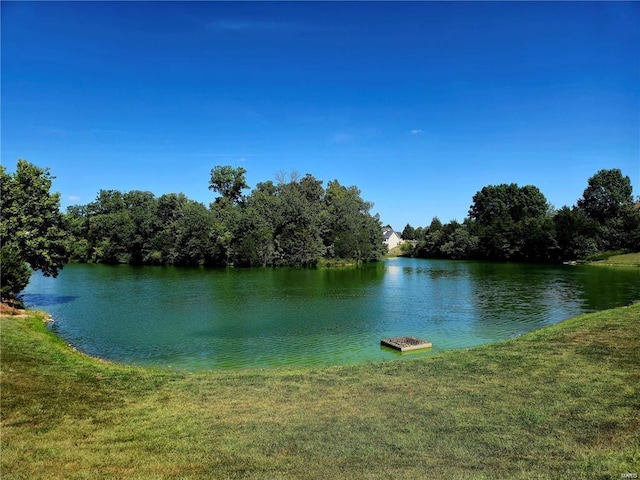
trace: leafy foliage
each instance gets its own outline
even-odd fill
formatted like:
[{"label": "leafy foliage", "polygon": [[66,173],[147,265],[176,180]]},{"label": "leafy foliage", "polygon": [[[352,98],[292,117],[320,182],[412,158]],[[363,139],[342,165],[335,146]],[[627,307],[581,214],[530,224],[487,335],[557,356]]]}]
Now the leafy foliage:
[{"label": "leafy foliage", "polygon": [[334,180],[325,190],[321,181],[308,174],[301,178],[293,174],[287,182],[283,175],[277,185],[270,181],[259,183],[249,195],[243,197],[242,190],[247,188],[243,168],[220,166],[212,169],[210,189],[220,194],[208,207],[173,192],[156,199],[150,192],[101,190],[95,201],[86,206],[71,206],[67,214],[74,238],[72,251],[78,254],[78,260],[110,263],[224,266],[232,264],[239,266],[314,266],[322,259],[348,259],[357,262],[376,261],[384,252],[379,218],[369,214],[372,204],[363,200],[357,187],[344,187]]},{"label": "leafy foliage", "polygon": [[403,230],[401,236],[403,240],[415,240],[416,238],[416,229],[413,228],[410,224],[406,224],[406,225]]},{"label": "leafy foliage", "polygon": [[27,285],[31,269],[40,271],[46,276],[57,276],[58,272],[68,262],[68,234],[64,219],[59,210],[59,194],[50,192],[53,178],[47,169],[40,168],[20,158],[15,173],[11,175],[0,165],[0,206],[2,214],[0,222],[0,240],[2,247],[0,251],[2,300],[13,300]]},{"label": "leafy foliage", "polygon": [[13,302],[18,294],[27,286],[31,275],[31,271],[27,263],[24,259],[16,244],[12,242],[4,243],[0,250],[0,266],[2,270],[2,285],[1,290],[2,300]]},{"label": "leafy foliage", "polygon": [[540,190],[534,186],[520,187],[516,184],[487,185],[474,195],[468,218],[461,225],[456,220],[444,225],[436,216],[426,228],[406,226],[404,232],[415,237],[418,242],[414,251],[415,256],[435,258],[504,260],[538,262],[555,262],[569,260],[586,259],[601,251],[619,250],[624,251],[640,251],[640,208],[633,204],[631,182],[617,169],[600,171],[590,178],[582,198],[572,207],[565,206],[557,211],[553,210]]},{"label": "leafy foliage", "polygon": [[[323,187],[323,182],[308,174],[304,176],[280,174],[277,182],[260,182],[247,196],[246,169],[220,165],[212,169],[209,188],[220,195],[208,207],[179,193],[169,193],[156,198],[152,192],[137,191],[100,190],[94,202],[69,207],[65,216],[59,213],[59,194],[49,194],[52,178],[48,171],[19,160],[16,174],[10,175],[0,166],[2,210],[0,259],[2,263],[2,298],[13,298],[26,286],[31,268],[55,277],[70,255],[77,261],[86,262],[199,266],[311,266],[345,260],[357,263],[375,261],[385,253],[379,216],[370,214],[372,204],[362,199],[360,190],[354,186],[347,187],[334,180]],[[553,210],[538,187],[507,184],[486,186],[474,195],[467,219],[444,224],[435,216],[428,227],[405,226],[402,237],[414,241],[405,248],[404,253],[422,257],[552,262],[587,258],[602,251],[640,251],[640,210],[633,202],[631,183],[618,169],[599,171],[591,178],[577,206]]]},{"label": "leafy foliage", "polygon": [[480,257],[491,259],[520,260],[540,260],[544,258],[544,243],[549,240],[545,234],[545,229],[553,226],[550,219],[547,215],[549,207],[544,195],[534,186],[519,187],[515,184],[503,185],[485,187],[473,197],[473,203],[469,212],[470,218],[474,221],[473,228],[474,232],[478,237],[478,253]]},{"label": "leafy foliage", "polygon": [[221,196],[220,198],[226,199],[234,203],[239,202],[242,196],[242,190],[248,188],[245,178],[246,171],[243,167],[234,168],[228,165],[224,166],[217,166],[211,170],[211,176],[209,189],[218,192]]},{"label": "leafy foliage", "polygon": [[589,179],[587,188],[584,191],[582,198],[578,200],[578,206],[588,217],[592,218],[601,223],[605,223],[610,219],[619,218],[625,208],[631,206],[633,203],[631,182],[629,176],[623,176],[622,172],[618,169],[613,169],[609,170],[601,170]]}]

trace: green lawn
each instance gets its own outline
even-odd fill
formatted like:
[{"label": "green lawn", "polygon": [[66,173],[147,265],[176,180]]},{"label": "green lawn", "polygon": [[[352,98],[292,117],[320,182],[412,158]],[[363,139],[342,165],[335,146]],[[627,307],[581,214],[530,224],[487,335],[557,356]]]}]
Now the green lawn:
[{"label": "green lawn", "polygon": [[426,358],[349,367],[261,370],[188,374],[115,365],[79,355],[47,331],[39,317],[1,319],[1,475],[3,479],[107,478],[323,479],[530,478],[619,478],[626,473],[640,473],[640,305],[581,316],[504,343]]},{"label": "green lawn", "polygon": [[627,253],[629,254],[616,255],[609,257],[606,259],[598,262],[594,262],[594,264],[604,265],[609,266],[640,266],[640,253]]}]

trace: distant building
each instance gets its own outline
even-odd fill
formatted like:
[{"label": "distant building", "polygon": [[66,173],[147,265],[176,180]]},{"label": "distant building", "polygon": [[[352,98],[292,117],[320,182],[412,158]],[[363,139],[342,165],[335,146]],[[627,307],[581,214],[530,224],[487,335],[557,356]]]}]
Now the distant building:
[{"label": "distant building", "polygon": [[391,226],[388,225],[383,228],[384,243],[387,245],[388,249],[392,249],[402,243],[402,239],[400,234],[393,230]]}]

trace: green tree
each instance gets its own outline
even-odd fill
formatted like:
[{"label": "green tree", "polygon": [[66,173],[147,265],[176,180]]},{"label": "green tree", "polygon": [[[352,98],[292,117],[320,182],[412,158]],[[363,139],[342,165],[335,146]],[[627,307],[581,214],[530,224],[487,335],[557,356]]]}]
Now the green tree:
[{"label": "green tree", "polygon": [[455,259],[464,259],[472,257],[478,246],[478,238],[475,236],[470,234],[468,229],[465,225],[461,225],[456,223],[454,229],[448,237],[448,239],[441,247],[441,252],[446,258]]},{"label": "green tree", "polygon": [[414,256],[415,252],[415,249],[414,244],[409,241],[404,241],[398,246],[400,247],[400,251],[402,256]]},{"label": "green tree", "polygon": [[584,211],[586,215],[605,225],[608,220],[621,217],[622,213],[624,209],[633,205],[632,188],[630,178],[623,175],[620,169],[604,169],[599,171],[588,180],[588,185],[584,191],[582,198],[578,200],[578,207]]},{"label": "green tree", "polygon": [[86,210],[89,218],[88,239],[93,250],[92,261],[110,264],[129,263],[132,258],[131,245],[133,245],[136,228],[131,212],[127,208],[125,194],[117,190],[100,190],[95,201],[88,204]]},{"label": "green tree", "polygon": [[384,247],[381,224],[378,217],[370,216],[371,203],[363,200],[359,189],[355,186],[347,187],[341,185],[338,181],[334,180],[328,184],[325,197],[326,213],[325,243],[329,257],[354,260],[358,263],[374,261],[384,254]]},{"label": "green tree", "polygon": [[639,204],[627,206],[621,213],[620,224],[620,230],[622,237],[620,239],[620,243],[622,247],[636,252],[640,251],[640,202],[637,203]]},{"label": "green tree", "polygon": [[581,199],[577,201],[578,208],[582,210],[586,216],[596,221],[598,225],[598,233],[595,237],[599,250],[615,250],[625,248],[634,248],[637,236],[637,228],[640,212],[634,208],[631,182],[629,176],[624,176],[619,169],[604,169],[599,171],[588,180],[588,185],[584,191]]},{"label": "green tree", "polygon": [[442,256],[441,251],[442,247],[447,241],[441,220],[436,216],[435,216],[428,227],[423,230],[415,250],[416,256],[426,258],[438,258]]},{"label": "green tree", "polygon": [[561,261],[582,259],[597,252],[598,246],[599,225],[596,221],[586,215],[583,210],[575,207],[571,208],[564,206],[556,212],[553,218],[556,239],[558,247],[558,252],[557,259]]},{"label": "green tree", "polygon": [[1,280],[1,294],[3,300],[14,300],[27,284],[29,279],[29,269],[41,271],[45,276],[56,277],[68,260],[68,237],[64,218],[60,211],[60,197],[58,193],[50,193],[53,178],[47,168],[40,168],[20,158],[17,163],[17,168],[14,174],[8,174],[3,166],[0,166],[0,208],[1,212],[0,229],[0,267],[2,271]]},{"label": "green tree", "polygon": [[273,229],[267,218],[261,215],[259,209],[252,205],[243,209],[235,237],[238,245],[235,248],[233,261],[234,265],[243,266],[260,266],[265,267],[272,264],[275,260],[275,249]]},{"label": "green tree", "polygon": [[224,166],[216,166],[211,171],[211,175],[209,189],[219,193],[221,197],[228,200],[232,203],[238,203],[242,197],[242,190],[248,188],[245,177],[246,170],[241,167],[234,168],[231,166],[228,165]]},{"label": "green tree", "polygon": [[89,223],[89,219],[86,206],[82,205],[73,205],[68,207],[65,216],[68,232],[70,236],[69,246],[70,259],[79,262],[84,263],[90,260],[92,251],[92,247],[88,240]]},{"label": "green tree", "polygon": [[309,175],[300,182],[296,176],[288,183],[278,185],[278,195],[281,201],[279,205],[280,211],[278,216],[279,222],[275,227],[274,238],[278,263],[285,265],[313,266],[326,254],[326,248],[323,242],[322,234],[323,230],[321,208],[322,206],[316,179]]},{"label": "green tree", "polygon": [[234,204],[228,197],[219,197],[215,202],[210,204],[210,210],[213,216],[214,223],[212,233],[213,244],[212,246],[213,250],[210,259],[213,264],[219,266],[225,266],[233,263],[238,245],[238,240],[237,233],[240,223],[242,212],[238,204]]},{"label": "green tree", "polygon": [[144,191],[134,190],[124,194],[123,199],[125,204],[125,208],[129,215],[133,226],[133,230],[128,249],[130,256],[129,263],[137,265],[147,263],[152,251],[152,241],[160,227],[157,214],[157,200],[152,192]]},{"label": "green tree", "polygon": [[278,195],[278,188],[270,181],[258,183],[256,187],[246,199],[246,205],[243,211],[235,233],[238,245],[235,253],[234,264],[242,266],[260,266],[264,267],[275,264],[277,258],[275,239],[276,226],[284,224],[281,218],[282,211],[281,200]]},{"label": "green tree", "polygon": [[151,251],[147,258],[147,263],[164,264],[173,264],[176,253],[175,249],[176,241],[177,223],[185,214],[185,206],[191,201],[182,193],[169,193],[159,197],[157,201],[156,214],[157,230],[151,242]]},{"label": "green tree", "polygon": [[431,222],[428,228],[428,232],[430,233],[440,231],[443,227],[443,225],[441,221],[438,216],[434,216],[436,217],[433,217]]},{"label": "green tree", "polygon": [[214,232],[215,222],[212,212],[201,203],[190,200],[183,205],[181,214],[172,225],[173,229],[173,243],[170,255],[170,264],[186,266],[206,266],[215,264],[213,258],[214,250]]},{"label": "green tree", "polygon": [[416,240],[416,232],[414,228],[408,223],[407,223],[402,232],[401,236],[403,240]]},{"label": "green tree", "polygon": [[5,243],[3,240],[3,244],[0,250],[0,269],[2,270],[1,281],[1,289],[2,301],[12,302],[16,302],[16,296],[27,286],[32,272],[22,253],[16,243],[12,242]]},{"label": "green tree", "polygon": [[515,184],[502,184],[486,186],[474,195],[469,215],[473,223],[472,233],[478,237],[478,251],[481,257],[496,260],[512,260],[541,261],[546,259],[548,251],[554,248],[552,231],[546,230],[554,228],[551,220],[550,207],[544,196],[536,186],[519,187]]}]

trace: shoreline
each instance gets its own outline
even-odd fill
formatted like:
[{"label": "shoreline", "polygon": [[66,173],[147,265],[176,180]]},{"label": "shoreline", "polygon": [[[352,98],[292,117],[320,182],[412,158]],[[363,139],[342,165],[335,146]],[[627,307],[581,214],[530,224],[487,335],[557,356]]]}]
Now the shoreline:
[{"label": "shoreline", "polygon": [[198,372],[194,374],[105,362],[72,351],[34,315],[29,319],[3,318],[2,353],[3,397],[2,478],[83,478],[97,474],[110,478],[280,478],[284,479],[419,478],[613,478],[640,469],[636,452],[640,447],[640,424],[636,421],[640,360],[637,339],[640,334],[640,304],[580,315],[507,341],[422,358],[336,367],[301,367]]},{"label": "shoreline", "polygon": [[[157,370],[171,372],[194,373],[187,370],[177,369],[172,369],[170,365],[141,365],[111,360],[95,355],[91,355],[77,348],[49,328],[55,322],[53,316],[44,310],[18,309],[0,302],[0,319],[38,319],[46,328],[48,333],[58,341],[62,343],[72,352],[88,359],[104,364],[140,369]],[[555,323],[508,338],[478,345],[445,350],[438,352],[436,356],[451,354],[458,352],[470,351],[507,343],[530,335],[534,335],[559,326],[576,318],[588,315],[615,310],[639,306],[640,300],[635,300],[625,305],[580,314],[563,319]],[[223,368],[210,368],[197,370],[197,374],[205,374],[259,371],[274,371],[296,369],[306,369],[317,368],[324,369],[356,367],[360,365],[372,364],[385,364],[397,362],[397,358],[387,360],[367,361],[361,363],[341,364],[316,366],[298,365],[283,365],[271,367]]]}]

